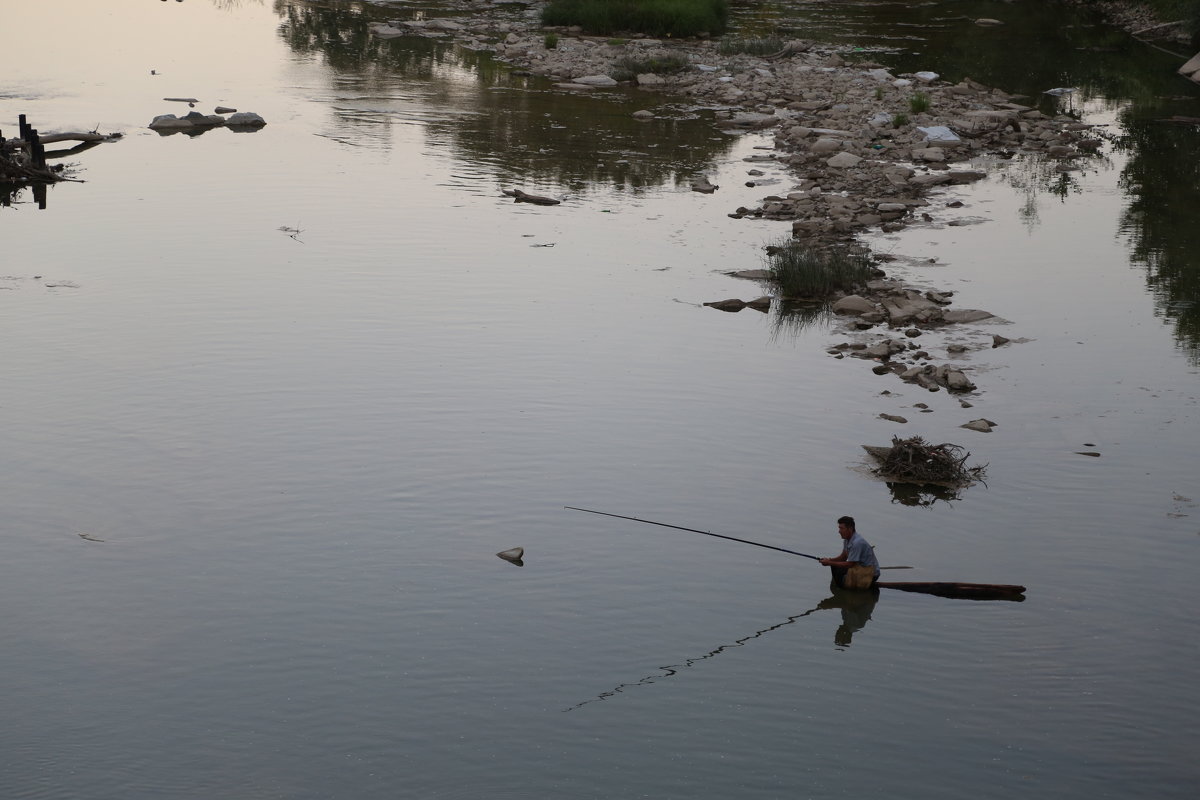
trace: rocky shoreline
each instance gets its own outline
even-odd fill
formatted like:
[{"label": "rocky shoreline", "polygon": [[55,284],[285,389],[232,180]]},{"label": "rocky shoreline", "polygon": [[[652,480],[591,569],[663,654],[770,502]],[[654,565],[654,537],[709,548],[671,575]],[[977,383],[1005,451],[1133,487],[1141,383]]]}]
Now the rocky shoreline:
[{"label": "rocky shoreline", "polygon": [[[1068,115],[1047,116],[1023,99],[967,79],[952,85],[933,73],[896,74],[880,63],[846,61],[844,48],[795,39],[768,56],[723,55],[718,43],[703,38],[681,41],[645,38],[613,39],[585,35],[576,28],[543,28],[538,20],[539,4],[458,2],[469,15],[445,19],[396,20],[372,25],[376,36],[447,36],[469,48],[490,51],[517,70],[549,78],[565,91],[585,92],[623,84],[684,97],[715,110],[717,124],[723,128],[774,133],[773,150],[751,158],[785,171],[792,186],[786,193],[765,195],[757,206],[732,209],[729,216],[770,218],[789,224],[793,239],[815,247],[858,246],[856,236],[872,230],[897,231],[910,224],[928,224],[946,203],[935,203],[938,187],[966,184],[985,178],[987,166],[1018,153],[1036,153],[1066,172],[1104,147],[1103,131]],[[937,363],[930,350],[912,341],[926,332],[949,325],[995,318],[986,311],[948,309],[952,293],[915,288],[881,274],[855,295],[838,298],[833,310],[847,320],[841,330],[852,338],[828,349],[831,356],[870,359],[877,374],[892,374],[931,391],[957,394],[963,407],[977,388],[957,363]],[[946,345],[945,359],[959,359],[966,351],[994,347],[1012,341],[1004,336],[983,337],[978,343]],[[763,310],[765,297],[747,302],[734,300],[708,304],[730,312],[748,306]],[[631,64],[678,64],[678,71],[628,73]],[[691,188],[708,193],[719,189],[699,174]],[[989,432],[994,425],[975,420],[964,427]],[[761,271],[731,274],[761,281]],[[653,107],[635,113],[641,119],[654,118]],[[997,20],[979,19],[976,25],[999,25]],[[892,414],[882,418],[904,423]]]}]

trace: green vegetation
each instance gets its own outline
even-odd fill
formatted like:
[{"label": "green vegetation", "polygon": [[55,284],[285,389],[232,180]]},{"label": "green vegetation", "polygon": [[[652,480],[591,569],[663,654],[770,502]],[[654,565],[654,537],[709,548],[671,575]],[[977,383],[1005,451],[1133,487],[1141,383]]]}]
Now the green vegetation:
[{"label": "green vegetation", "polygon": [[884,96],[884,91],[882,87],[876,87],[874,94],[874,98],[877,100],[882,100]]},{"label": "green vegetation", "polygon": [[921,92],[916,92],[910,97],[908,102],[910,110],[915,114],[927,112],[931,105],[931,100],[928,94]]},{"label": "green vegetation", "polygon": [[740,54],[746,54],[760,57],[777,53],[783,49],[784,43],[782,39],[772,37],[768,38],[724,39],[719,43],[719,51],[722,56],[730,56]]},{"label": "green vegetation", "polygon": [[631,57],[623,57],[614,61],[610,76],[615,80],[622,81],[632,80],[639,74],[649,73],[670,74],[682,71],[689,66],[688,60],[681,56],[672,55],[661,58],[651,58],[639,59]]},{"label": "green vegetation", "polygon": [[837,291],[847,291],[867,282],[872,275],[873,269],[866,255],[839,248],[821,249],[809,246],[788,239],[768,248],[768,270],[785,298],[799,298],[822,299],[827,298]]},{"label": "green vegetation", "polygon": [[668,37],[687,37],[705,33],[716,36],[726,31],[729,13],[728,0],[552,0],[542,13],[542,24],[556,26],[578,25],[591,34],[608,35],[620,32],[643,33],[651,36]]},{"label": "green vegetation", "polygon": [[898,113],[893,116],[893,127],[899,129],[909,124],[910,120],[909,115],[902,113]]},{"label": "green vegetation", "polygon": [[559,39],[558,34],[551,32],[544,35],[544,45],[546,49],[556,49]]}]

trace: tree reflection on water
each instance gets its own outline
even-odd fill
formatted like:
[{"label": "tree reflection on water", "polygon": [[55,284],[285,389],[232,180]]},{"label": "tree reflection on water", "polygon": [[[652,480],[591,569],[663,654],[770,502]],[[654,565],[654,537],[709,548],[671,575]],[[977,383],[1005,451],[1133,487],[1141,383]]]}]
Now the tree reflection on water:
[{"label": "tree reflection on water", "polygon": [[[420,124],[426,137],[448,148],[474,172],[485,171],[502,182],[519,181],[546,191],[566,190],[584,194],[593,184],[632,192],[650,186],[681,185],[728,153],[734,141],[700,120],[701,112],[678,106],[663,106],[663,99],[629,88],[581,95],[554,89],[547,79],[520,73],[487,52],[470,50],[446,39],[418,37],[379,38],[370,31],[371,23],[396,17],[396,9],[381,9],[360,3],[312,3],[299,0],[276,0],[274,9],[283,19],[278,33],[296,53],[319,56],[330,69],[337,119],[328,136],[354,145],[390,147],[394,125]],[[657,117],[644,123],[631,117],[634,109],[653,107]]]}]

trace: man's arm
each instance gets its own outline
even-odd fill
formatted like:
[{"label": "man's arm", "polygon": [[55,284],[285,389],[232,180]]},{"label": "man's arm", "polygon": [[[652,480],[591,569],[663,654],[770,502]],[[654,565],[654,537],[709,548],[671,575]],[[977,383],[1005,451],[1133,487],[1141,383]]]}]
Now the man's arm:
[{"label": "man's arm", "polygon": [[831,558],[825,558],[819,559],[819,563],[826,566],[843,567],[855,566],[859,562],[854,562],[846,561],[848,553],[845,547],[839,555]]}]

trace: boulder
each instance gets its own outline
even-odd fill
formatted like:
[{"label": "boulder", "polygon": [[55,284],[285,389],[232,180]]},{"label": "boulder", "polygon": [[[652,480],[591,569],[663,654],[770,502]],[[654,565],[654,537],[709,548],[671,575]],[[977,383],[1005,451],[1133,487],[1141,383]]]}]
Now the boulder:
[{"label": "boulder", "polygon": [[838,300],[833,304],[832,309],[836,314],[855,315],[870,313],[876,310],[875,304],[859,295],[849,295]]},{"label": "boulder", "polygon": [[839,139],[827,136],[822,136],[812,143],[809,149],[814,153],[831,153],[839,151],[843,143]]},{"label": "boulder", "polygon": [[838,168],[846,168],[858,165],[864,159],[847,152],[841,152],[827,160],[826,164],[831,167]]},{"label": "boulder", "polygon": [[945,150],[939,147],[931,147],[927,148],[917,148],[912,151],[913,160],[931,162],[941,162],[946,160]]},{"label": "boulder", "polygon": [[996,425],[995,423],[983,418],[979,418],[959,426],[963,428],[980,432],[991,432]]},{"label": "boulder", "polygon": [[610,87],[618,85],[618,82],[609,76],[597,74],[584,76],[572,79],[572,83],[586,86],[601,87]]},{"label": "boulder", "polygon": [[192,127],[192,123],[177,117],[173,114],[165,114],[154,117],[148,127],[154,130],[179,130]]},{"label": "boulder", "polygon": [[993,318],[995,316],[987,311],[968,309],[958,309],[960,310],[945,311],[943,316],[944,321],[948,323],[965,323],[981,321],[987,319]]},{"label": "boulder", "polygon": [[261,127],[267,124],[265,120],[259,114],[252,112],[239,112],[232,115],[225,121],[229,126],[252,127]]}]

